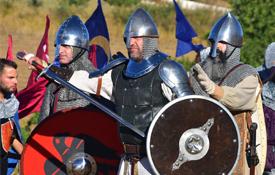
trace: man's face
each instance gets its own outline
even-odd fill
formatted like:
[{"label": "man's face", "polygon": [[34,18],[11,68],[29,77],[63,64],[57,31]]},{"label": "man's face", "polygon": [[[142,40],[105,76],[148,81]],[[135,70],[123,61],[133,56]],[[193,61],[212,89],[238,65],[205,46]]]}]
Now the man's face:
[{"label": "man's face", "polygon": [[17,70],[11,67],[5,66],[2,73],[0,75],[0,91],[5,94],[6,93],[12,93],[16,91],[17,87]]},{"label": "man's face", "polygon": [[141,37],[134,37],[130,38],[130,48],[128,48],[128,51],[131,58],[132,59],[138,62],[142,60],[143,58],[143,38]]},{"label": "man's face", "polygon": [[220,52],[225,53],[226,51],[226,44],[220,42],[217,44],[217,48]]},{"label": "man's face", "polygon": [[225,43],[219,42],[217,45],[217,54],[219,59],[222,60],[226,60],[226,53],[227,45]]},{"label": "man's face", "polygon": [[73,59],[73,48],[72,46],[64,45],[60,45],[59,50],[59,62],[62,64],[69,64]]}]

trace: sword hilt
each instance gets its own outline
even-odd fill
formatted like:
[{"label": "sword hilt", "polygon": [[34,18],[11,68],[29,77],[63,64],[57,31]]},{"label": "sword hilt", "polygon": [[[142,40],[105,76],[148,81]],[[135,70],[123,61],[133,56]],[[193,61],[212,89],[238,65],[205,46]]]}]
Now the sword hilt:
[{"label": "sword hilt", "polygon": [[256,147],[259,145],[256,145],[256,135],[257,125],[256,123],[252,123],[249,129],[250,137],[250,139],[248,147],[246,150],[247,157],[247,161],[249,168],[254,167],[259,163],[259,159],[256,151]]}]

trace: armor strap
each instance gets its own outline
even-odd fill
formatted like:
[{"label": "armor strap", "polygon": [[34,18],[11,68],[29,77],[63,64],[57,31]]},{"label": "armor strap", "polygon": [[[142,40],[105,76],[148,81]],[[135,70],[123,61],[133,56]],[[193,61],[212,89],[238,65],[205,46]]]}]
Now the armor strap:
[{"label": "armor strap", "polygon": [[260,84],[260,89],[258,93],[257,92],[256,100],[256,104],[258,100],[262,93],[263,85],[263,81],[262,83],[261,79],[259,75],[257,75],[259,84]]},{"label": "armor strap", "polygon": [[124,162],[124,166],[123,175],[125,175],[129,173],[132,175],[138,175],[138,162],[140,159],[131,155],[132,156],[126,155],[125,158]]},{"label": "armor strap", "polygon": [[221,80],[218,84],[218,86],[222,86],[221,85],[223,82],[234,70],[243,65],[241,62],[240,64],[238,64],[229,70],[226,74]]},{"label": "armor strap", "polygon": [[132,161],[132,171],[133,175],[138,175],[138,163],[137,165],[138,161],[139,160],[135,159],[133,160]]},{"label": "armor strap", "polygon": [[146,154],[146,150],[145,146],[138,145],[124,144],[123,143],[124,152],[127,154],[133,155],[133,156],[138,158],[138,159],[142,157]]},{"label": "armor strap", "polygon": [[246,151],[247,145],[249,142],[249,136],[248,127],[247,129],[248,124],[246,123],[248,123],[247,119],[249,118],[245,112],[240,113],[234,115],[234,116],[240,131],[240,138],[242,143],[241,145],[240,152],[240,156],[237,164],[233,173],[234,174],[249,174],[249,169],[247,165],[246,158]]},{"label": "armor strap", "polygon": [[102,88],[102,76],[101,76],[99,77],[98,78],[98,83],[96,92],[96,96],[100,96],[101,86]]},{"label": "armor strap", "polygon": [[[245,112],[246,119],[247,123],[247,128],[249,129],[251,127],[252,123],[252,112]],[[250,139],[251,138],[247,139],[250,140]]]}]

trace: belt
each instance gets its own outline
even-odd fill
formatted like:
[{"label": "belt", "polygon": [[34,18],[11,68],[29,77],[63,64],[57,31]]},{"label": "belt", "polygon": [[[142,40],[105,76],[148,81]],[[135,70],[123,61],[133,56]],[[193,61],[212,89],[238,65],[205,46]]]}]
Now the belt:
[{"label": "belt", "polygon": [[142,157],[145,155],[146,155],[146,150],[145,145],[135,145],[127,144],[123,144],[124,152],[127,154],[131,154],[136,155]]},{"label": "belt", "polygon": [[7,118],[1,118],[0,120],[0,124],[3,124],[11,120]]}]

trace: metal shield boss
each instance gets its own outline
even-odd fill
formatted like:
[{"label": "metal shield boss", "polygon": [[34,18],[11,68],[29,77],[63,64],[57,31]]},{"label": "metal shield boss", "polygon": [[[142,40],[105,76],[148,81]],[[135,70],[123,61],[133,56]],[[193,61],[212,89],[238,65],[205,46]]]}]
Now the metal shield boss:
[{"label": "metal shield boss", "polygon": [[176,99],[164,106],[156,116],[152,122],[148,131],[146,146],[149,162],[155,174],[167,175],[171,174],[176,175],[181,175],[185,174],[192,175],[228,174],[232,173],[238,161],[240,152],[240,135],[238,127],[231,113],[221,104],[215,100],[206,97],[195,95],[191,95]]},{"label": "metal shield boss", "polygon": [[59,112],[45,119],[36,127],[27,141],[22,156],[21,164],[21,175],[48,175],[53,174],[66,175],[84,175],[107,174],[115,175],[119,165],[122,148],[118,132],[118,127],[116,121],[111,118],[104,113],[98,110],[92,110],[84,108],[80,108],[64,112]]}]

